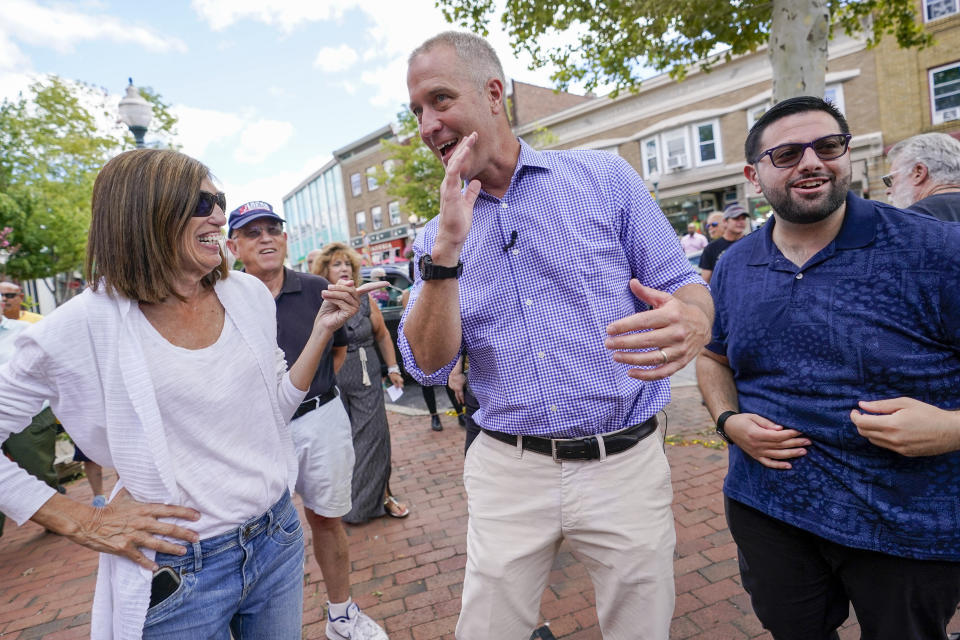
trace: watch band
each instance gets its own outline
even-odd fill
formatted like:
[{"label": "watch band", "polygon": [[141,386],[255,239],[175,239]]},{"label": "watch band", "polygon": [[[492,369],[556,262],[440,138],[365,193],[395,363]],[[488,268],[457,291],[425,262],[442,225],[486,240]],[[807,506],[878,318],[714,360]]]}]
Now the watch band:
[{"label": "watch band", "polygon": [[717,419],[715,429],[716,433],[728,444],[732,443],[725,431],[724,426],[729,417],[740,413],[737,411],[725,411],[720,414]]},{"label": "watch band", "polygon": [[458,261],[457,265],[453,267],[440,266],[433,263],[432,256],[428,254],[424,254],[420,260],[420,275],[423,280],[451,279],[460,277],[463,270],[463,265],[462,261]]},{"label": "watch band", "polygon": [[387,370],[388,374],[393,373],[400,373],[400,369],[398,365],[391,365],[387,367]]}]

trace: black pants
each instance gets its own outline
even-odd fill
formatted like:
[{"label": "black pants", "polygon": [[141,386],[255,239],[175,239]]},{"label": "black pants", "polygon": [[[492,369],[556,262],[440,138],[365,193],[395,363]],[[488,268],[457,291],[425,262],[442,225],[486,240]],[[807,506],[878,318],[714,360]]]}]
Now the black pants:
[{"label": "black pants", "polygon": [[777,640],[836,640],[838,627],[845,621],[852,602],[861,628],[861,640],[946,640],[946,626],[955,613],[960,597],[960,562],[916,560],[842,546],[778,520],[736,501],[725,498],[727,519],[731,533],[737,545],[743,586],[750,595],[755,614]]},{"label": "black pants", "polygon": [[[437,415],[437,409],[435,392],[433,386],[421,386],[423,397],[429,411],[431,415]],[[462,405],[457,400],[455,394],[449,386],[445,386],[448,397],[457,414],[461,413],[463,409]]]}]

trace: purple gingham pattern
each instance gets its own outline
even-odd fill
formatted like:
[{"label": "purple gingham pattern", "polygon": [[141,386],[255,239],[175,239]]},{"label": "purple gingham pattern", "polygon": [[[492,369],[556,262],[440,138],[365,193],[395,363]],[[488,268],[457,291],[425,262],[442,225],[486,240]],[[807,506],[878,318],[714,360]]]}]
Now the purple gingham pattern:
[{"label": "purple gingham pattern", "polygon": [[[464,347],[470,359],[470,384],[482,407],[473,418],[484,428],[515,434],[579,437],[613,431],[647,420],[670,400],[668,380],[646,383],[627,376],[628,367],[615,362],[604,345],[607,324],[646,308],[628,289],[629,278],[636,277],[642,284],[672,293],[685,284],[702,283],[683,254],[677,236],[649,194],[641,178],[622,158],[605,152],[581,151],[537,152],[521,141],[520,158],[509,188],[501,200],[482,192],[474,207],[472,226],[460,257],[465,267],[459,284]],[[454,362],[429,376],[417,368],[401,324],[399,346],[407,370],[422,384],[444,384]],[[428,223],[414,245],[416,265],[424,252],[432,250],[438,222]],[[418,268],[409,303],[414,304],[422,284]],[[505,251],[514,230],[518,233],[514,246]]]}]

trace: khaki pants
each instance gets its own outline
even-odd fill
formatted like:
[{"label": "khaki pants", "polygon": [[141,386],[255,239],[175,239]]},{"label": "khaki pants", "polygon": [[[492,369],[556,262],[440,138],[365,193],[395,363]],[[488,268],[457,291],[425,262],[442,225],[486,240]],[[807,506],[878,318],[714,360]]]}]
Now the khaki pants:
[{"label": "khaki pants", "polygon": [[575,556],[584,563],[594,584],[599,622],[604,640],[667,640],[674,607],[673,554],[675,543],[669,466],[659,440],[654,434],[630,449],[602,460],[554,462],[551,457],[527,451],[518,457],[518,449],[481,434],[468,450],[464,470],[464,482],[468,498],[467,560],[460,616],[456,631],[456,640],[528,640],[538,621],[541,598],[561,540],[567,540]]}]

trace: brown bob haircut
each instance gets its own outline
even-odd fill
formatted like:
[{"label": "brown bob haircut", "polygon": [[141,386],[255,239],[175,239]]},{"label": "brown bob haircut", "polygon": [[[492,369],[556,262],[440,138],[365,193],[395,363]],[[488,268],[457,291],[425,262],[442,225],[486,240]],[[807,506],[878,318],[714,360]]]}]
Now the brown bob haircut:
[{"label": "brown bob haircut", "polygon": [[359,254],[345,244],[340,242],[334,242],[326,245],[321,249],[321,254],[312,262],[312,273],[327,278],[327,274],[330,264],[334,261],[336,257],[341,255],[352,264],[353,280],[355,285],[359,285],[360,281],[360,274],[361,260]]},{"label": "brown bob haircut", "polygon": [[[103,283],[108,294],[118,294],[138,302],[157,303],[171,296],[183,299],[174,289],[185,247],[184,234],[198,203],[202,182],[210,176],[209,169],[199,161],[176,151],[156,149],[138,149],[122,153],[105,164],[95,180],[92,201],[92,216],[85,269],[86,280],[95,291]],[[219,267],[202,278],[203,287],[212,287],[218,279],[228,277],[225,257]]]}]

